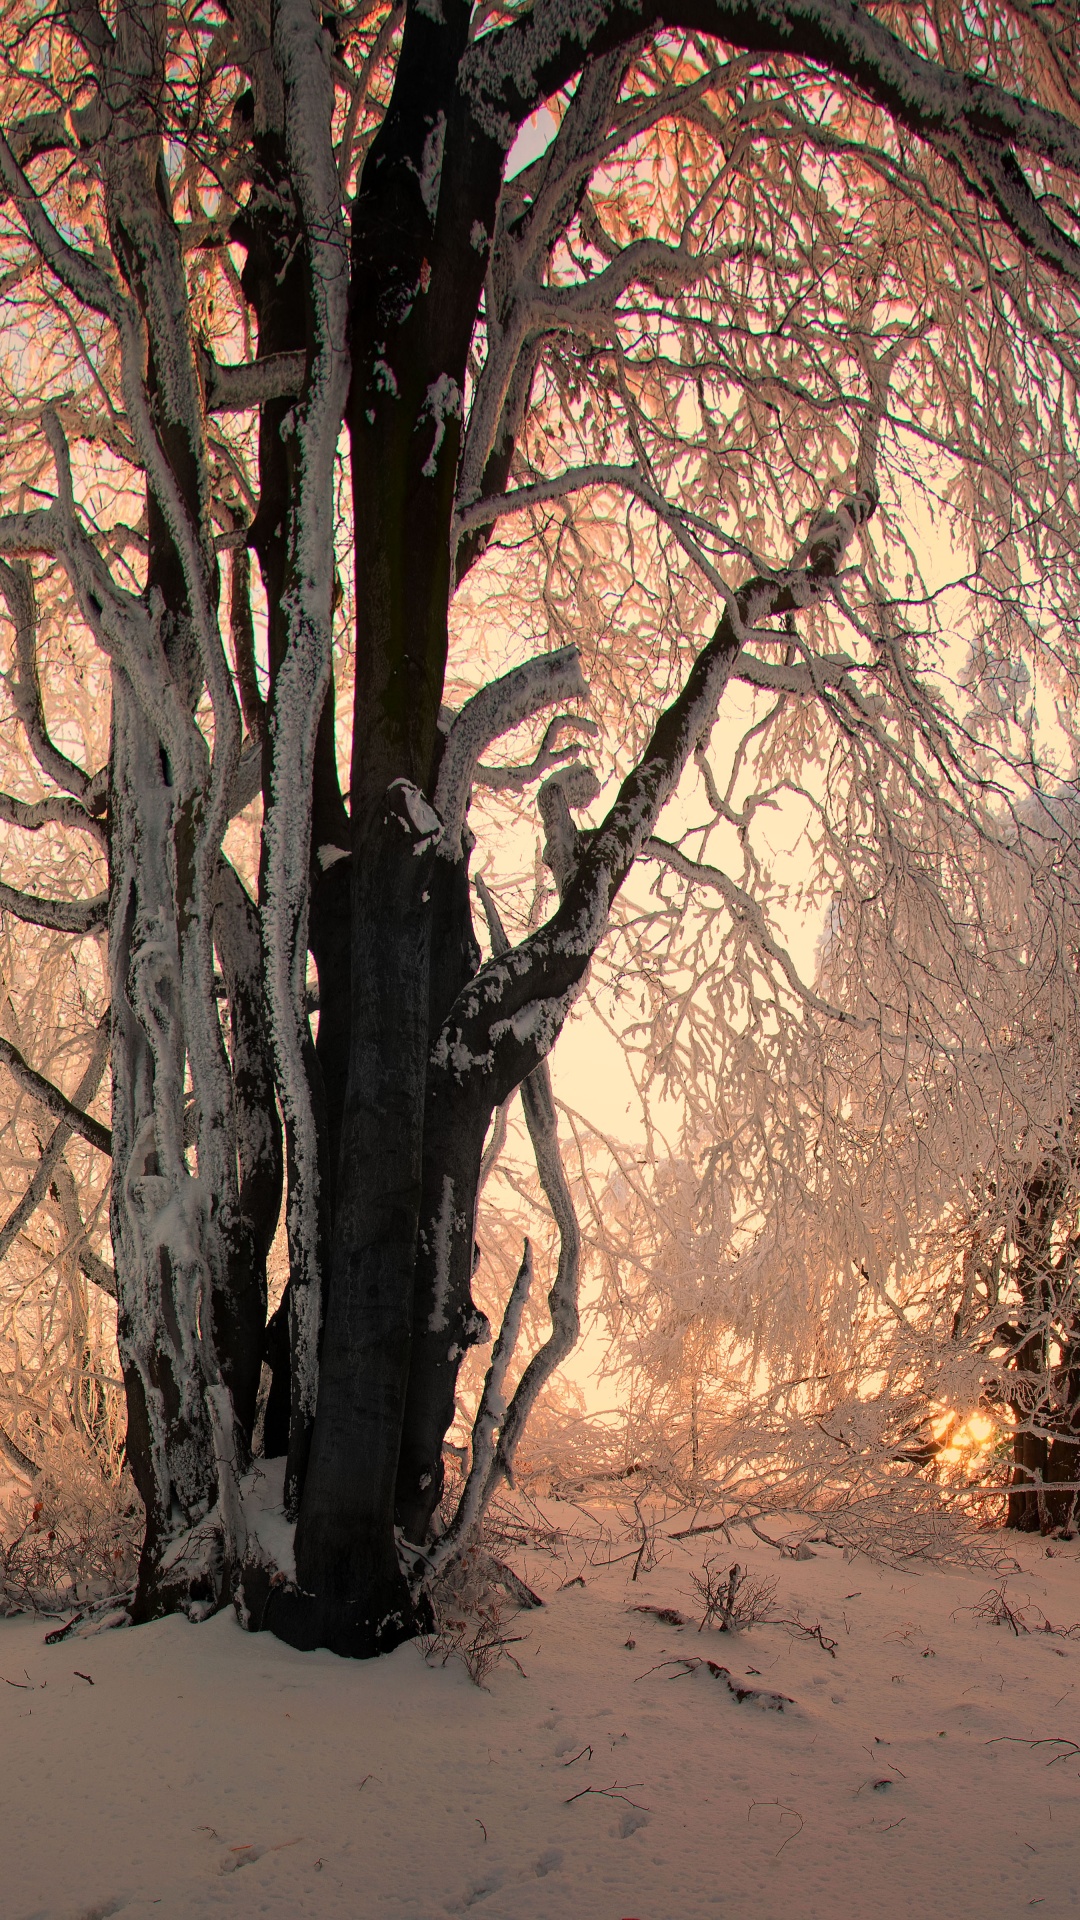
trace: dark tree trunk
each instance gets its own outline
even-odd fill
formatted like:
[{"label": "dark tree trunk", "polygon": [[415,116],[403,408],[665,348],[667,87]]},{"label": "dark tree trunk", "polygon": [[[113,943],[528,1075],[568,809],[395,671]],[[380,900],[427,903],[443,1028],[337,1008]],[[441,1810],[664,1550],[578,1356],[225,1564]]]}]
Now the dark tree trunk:
[{"label": "dark tree trunk", "polygon": [[296,1533],[297,1591],[272,1602],[267,1623],[296,1646],[326,1645],[341,1653],[368,1655],[392,1646],[415,1630],[418,1619],[394,1547],[394,1503],[412,1326],[428,1026],[429,922],[426,898],[434,864],[434,817],[413,787],[397,782],[357,861],[362,907],[354,923],[352,1043],[333,1254],[314,1434]]},{"label": "dark tree trunk", "polygon": [[[394,1546],[396,1493],[413,1332],[434,950],[439,1001],[472,962],[463,880],[445,916],[432,907],[437,820],[427,807],[437,767],[451,574],[450,537],[466,363],[487,256],[467,239],[476,221],[490,236],[500,183],[502,148],[478,130],[458,87],[458,64],[468,40],[469,7],[447,0],[443,9],[408,12],[391,106],[368,156],[353,215],[353,382],[349,408],[355,526],[357,637],[351,792],[350,1004],[348,1061],[315,1433],[300,1507],[296,1542],[298,1585],[317,1598],[275,1602],[270,1624],[292,1641],[369,1654],[415,1632],[418,1618]],[[313,932],[330,979],[340,979],[341,928],[319,926]],[[343,1017],[336,998],[327,1004],[327,1035],[340,1062]]]},{"label": "dark tree trunk", "polygon": [[1073,1235],[1055,1250],[1055,1233],[1069,1197],[1069,1155],[1063,1151],[1060,1163],[1048,1162],[1033,1175],[1024,1189],[1016,1234],[1017,1256],[1015,1278],[1021,1302],[1010,1369],[1018,1382],[1013,1405],[1017,1428],[1013,1443],[1013,1468],[1007,1506],[1007,1526],[1025,1532],[1069,1531],[1074,1525],[1078,1496],[1073,1486],[1080,1463],[1080,1375],[1075,1300],[1075,1278],[1078,1247]]}]

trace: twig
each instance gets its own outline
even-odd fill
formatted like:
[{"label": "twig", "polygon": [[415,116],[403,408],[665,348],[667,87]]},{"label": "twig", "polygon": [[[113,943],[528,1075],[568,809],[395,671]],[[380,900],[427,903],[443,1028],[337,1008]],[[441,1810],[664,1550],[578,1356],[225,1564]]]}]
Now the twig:
[{"label": "twig", "polygon": [[621,1788],[617,1782],[610,1788],[603,1789],[592,1786],[587,1786],[568,1798],[564,1803],[568,1805],[579,1799],[588,1795],[595,1795],[599,1797],[608,1797],[623,1800],[629,1805],[643,1811],[651,1811],[629,1798],[629,1791],[639,1789],[644,1783],[628,1783],[627,1788]]},{"label": "twig", "polygon": [[995,1736],[983,1744],[1011,1743],[1027,1745],[1030,1749],[1046,1745],[1061,1746],[1065,1751],[1054,1755],[1046,1764],[1051,1765],[1062,1759],[1080,1754],[1080,1744],[1070,1739],[1051,1736],[1036,1738],[1027,1738],[1019,1736]]}]

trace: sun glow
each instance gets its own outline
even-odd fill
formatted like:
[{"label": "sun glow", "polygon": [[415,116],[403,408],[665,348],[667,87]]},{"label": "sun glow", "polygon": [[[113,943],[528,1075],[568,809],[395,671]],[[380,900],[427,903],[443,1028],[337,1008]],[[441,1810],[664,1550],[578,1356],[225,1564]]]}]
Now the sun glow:
[{"label": "sun glow", "polygon": [[943,1444],[937,1456],[938,1463],[951,1466],[962,1463],[973,1463],[990,1451],[998,1431],[993,1421],[985,1414],[977,1413],[960,1422],[954,1413],[947,1413],[933,1423],[935,1440]]}]

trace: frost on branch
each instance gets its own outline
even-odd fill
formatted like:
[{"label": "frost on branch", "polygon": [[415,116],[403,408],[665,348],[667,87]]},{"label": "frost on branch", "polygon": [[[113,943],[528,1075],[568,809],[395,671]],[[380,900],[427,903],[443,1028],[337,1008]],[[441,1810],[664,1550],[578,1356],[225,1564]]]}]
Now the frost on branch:
[{"label": "frost on branch", "polygon": [[567,647],[524,663],[476,693],[452,720],[444,745],[435,796],[435,808],[444,823],[439,850],[445,859],[457,860],[462,857],[462,830],[481,754],[497,739],[546,706],[571,697],[587,698],[588,690],[582,676],[577,648]]}]

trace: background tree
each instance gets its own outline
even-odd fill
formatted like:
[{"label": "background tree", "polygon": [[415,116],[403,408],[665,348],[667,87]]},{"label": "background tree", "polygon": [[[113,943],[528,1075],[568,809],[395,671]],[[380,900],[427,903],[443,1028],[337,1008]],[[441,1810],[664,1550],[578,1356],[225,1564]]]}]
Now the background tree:
[{"label": "background tree", "polygon": [[[762,914],[770,894],[748,825],[702,756],[732,675],[778,708],[777,765],[822,767],[800,789],[820,827],[806,904],[862,855],[909,869],[935,808],[972,820],[1024,753],[1036,783],[1046,751],[1038,724],[974,725],[992,690],[1071,669],[1074,179],[1080,160],[1068,11],[892,15],[831,1],[560,11],[558,6],[314,9],[308,0],[98,9],[78,0],[52,14],[9,17],[4,127],[10,415],[21,427],[0,534],[12,651],[8,692],[35,761],[32,823],[5,801],[12,830],[84,837],[88,884],[61,896],[6,885],[5,911],[84,941],[109,924],[111,1226],[131,1463],[148,1515],[135,1615],[236,1593],[243,1615],[297,1643],[368,1654],[412,1632],[437,1549],[444,1443],[463,1354],[485,1331],[471,1294],[476,1193],[491,1119],[518,1085],[563,1243],[548,1341],[504,1394],[530,1263],[514,1286],[476,1430],[476,1472],[448,1538],[458,1540],[507,1466],[528,1405],[576,1334],[576,1249],[543,1062],[586,981],[621,889],[644,855],[687,891],[657,911],[628,895],[619,911],[645,977],[677,925],[698,950],[663,955],[693,1032],[692,976],[729,1003],[731,1032],[759,1017],[746,964],[724,966],[723,943],[758,954],[781,995],[800,985]],[[266,1264],[281,1180],[280,1110],[288,1184],[289,1300],[275,1329],[268,1445],[287,1443],[285,1507],[296,1520],[296,1581],[265,1565],[238,1492],[253,1436],[266,1315]],[[511,886],[486,911],[485,959],[472,925],[472,834],[544,777],[539,804],[557,900],[524,916]],[[109,758],[81,762],[40,668],[46,583],[77,651],[109,662]],[[965,688],[949,686],[949,636],[926,672],[940,610],[924,515],[937,500],[978,553],[960,626],[972,661]],[[749,867],[740,882],[681,843],[695,780]],[[230,821],[261,806],[257,891],[228,857]],[[593,705],[593,777],[567,751],[586,666]],[[508,179],[518,133],[547,104],[550,144]],[[484,756],[520,728],[530,729],[517,766],[492,769]],[[887,538],[877,556],[867,527],[884,488]],[[318,971],[318,1035],[308,1030],[308,951]],[[77,1102],[83,1138],[107,1145]],[[504,672],[476,687],[482,655]]]}]

